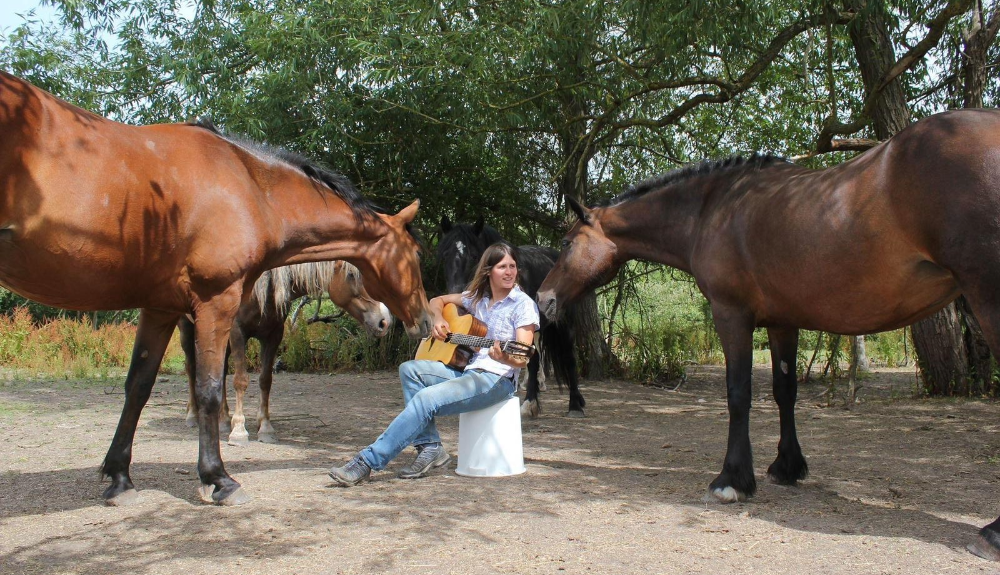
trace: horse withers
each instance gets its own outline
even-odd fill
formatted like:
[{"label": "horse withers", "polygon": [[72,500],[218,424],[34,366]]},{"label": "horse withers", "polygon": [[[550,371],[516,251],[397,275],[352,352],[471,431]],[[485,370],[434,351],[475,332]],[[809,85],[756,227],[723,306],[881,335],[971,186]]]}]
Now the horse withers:
[{"label": "horse withers", "polygon": [[[343,261],[291,265],[265,271],[254,285],[251,299],[240,306],[230,334],[227,358],[233,359],[233,387],[236,393],[235,409],[231,417],[228,441],[229,445],[246,445],[249,441],[244,410],[244,398],[249,385],[249,379],[246,352],[248,339],[255,338],[260,342],[260,400],[258,412],[258,441],[277,444],[277,436],[270,419],[270,394],[277,351],[285,333],[285,324],[291,302],[304,296],[321,297],[325,290],[333,302],[361,324],[372,337],[382,337],[389,332],[393,319],[385,305],[371,298],[364,288],[360,273],[355,266]],[[178,322],[189,381],[188,426],[197,426],[197,414],[195,396],[195,360],[193,323],[186,315]],[[220,420],[221,431],[225,432],[230,419],[225,385],[226,375],[224,371]]]},{"label": "horse withers", "polygon": [[[565,383],[569,391],[568,417],[584,417],[585,400],[579,389],[579,383],[573,345],[573,328],[575,317],[575,308],[571,308],[557,323],[541,316],[539,354],[533,354],[527,367],[526,397],[521,407],[521,414],[526,417],[538,417],[541,407],[539,398],[540,386],[539,372],[542,362],[551,363],[560,387]],[[437,246],[438,259],[444,269],[447,293],[457,293],[463,291],[471,279],[475,266],[488,246],[504,240],[497,230],[486,224],[482,216],[473,224],[453,224],[447,216],[443,216],[441,222],[442,237]],[[538,288],[555,263],[559,253],[551,248],[534,245],[519,246],[519,285],[530,297],[535,298]]]},{"label": "horse withers", "polygon": [[[691,273],[709,303],[725,356],[728,404],[730,415],[728,447],[721,473],[710,484],[710,493],[722,502],[740,501],[756,491],[748,427],[751,398],[752,334],[755,326],[767,327],[772,359],[773,391],[781,417],[777,457],[767,470],[771,481],[793,485],[807,474],[794,423],[798,329],[857,335],[899,328],[934,313],[962,293],[969,300],[992,350],[1000,354],[1000,137],[1000,110],[962,110],[935,115],[917,122],[885,142],[846,163],[823,170],[811,170],[771,157],[700,164],[644,182],[602,205],[589,209],[567,198],[579,220],[565,237],[559,260],[539,290],[539,307],[548,317],[557,318],[567,303],[611,279],[623,263],[638,258],[663,263]],[[1000,558],[1000,519],[983,528],[972,551],[994,559]]]},{"label": "horse withers", "polygon": [[429,333],[430,317],[420,273],[419,244],[408,227],[417,214],[418,201],[394,215],[378,213],[347,179],[293,154],[225,136],[207,125],[187,124],[132,126],[116,123],[74,106],[14,76],[0,72],[0,259],[0,285],[40,303],[78,311],[141,308],[133,355],[125,383],[125,400],[119,425],[100,471],[112,481],[102,496],[110,504],[130,503],[138,495],[129,474],[133,441],[140,413],[148,400],[162,357],[180,315],[193,314],[196,358],[200,496],[207,501],[232,505],[247,499],[239,484],[224,470],[219,443],[219,418],[226,347],[236,312],[263,270],[298,263],[345,259],[361,269],[367,290],[405,324],[411,336]]}]

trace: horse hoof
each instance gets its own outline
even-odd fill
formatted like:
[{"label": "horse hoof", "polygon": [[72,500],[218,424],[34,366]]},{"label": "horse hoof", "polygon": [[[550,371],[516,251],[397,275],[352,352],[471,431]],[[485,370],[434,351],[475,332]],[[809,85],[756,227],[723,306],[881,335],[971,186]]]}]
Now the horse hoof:
[{"label": "horse hoof", "polygon": [[746,496],[742,494],[732,487],[728,486],[723,488],[715,488],[710,490],[711,494],[718,502],[728,504],[746,500]]},{"label": "horse hoof", "polygon": [[539,404],[535,401],[525,401],[521,406],[521,416],[533,419],[538,417],[540,413],[540,408]]},{"label": "horse hoof", "polygon": [[566,417],[573,418],[586,418],[585,414],[583,410],[570,410],[566,415]]},{"label": "horse hoof", "polygon": [[977,556],[992,561],[1000,561],[1000,551],[986,540],[982,535],[978,535],[976,539],[966,547],[968,551]]},{"label": "horse hoof", "polygon": [[247,446],[249,443],[249,437],[248,433],[238,434],[234,432],[229,435],[228,442],[229,445],[243,447]]},{"label": "horse hoof", "polygon": [[263,443],[272,444],[277,444],[278,442],[276,435],[268,433],[258,433],[258,441]]},{"label": "horse hoof", "polygon": [[137,490],[133,488],[134,489],[129,489],[113,497],[105,499],[105,505],[119,507],[128,506],[134,504],[138,499],[138,494]]},{"label": "horse hoof", "polygon": [[215,490],[215,486],[211,484],[201,484],[197,489],[198,494],[200,499],[205,503],[214,503],[212,496]]},{"label": "horse hoof", "polygon": [[224,506],[232,506],[241,505],[250,501],[251,498],[240,486],[223,499],[214,502]]}]

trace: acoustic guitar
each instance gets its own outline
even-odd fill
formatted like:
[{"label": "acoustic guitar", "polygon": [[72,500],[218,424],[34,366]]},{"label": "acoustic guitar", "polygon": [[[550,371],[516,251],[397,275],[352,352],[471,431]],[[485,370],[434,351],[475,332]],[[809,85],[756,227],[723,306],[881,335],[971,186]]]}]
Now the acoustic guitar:
[{"label": "acoustic guitar", "polygon": [[[494,346],[495,340],[486,338],[487,326],[471,314],[463,314],[461,308],[449,302],[443,307],[442,314],[451,329],[444,342],[430,337],[421,340],[414,359],[439,361],[455,369],[465,369],[477,349]],[[506,354],[515,356],[530,357],[535,351],[535,346],[515,341],[500,341],[500,348]]]}]

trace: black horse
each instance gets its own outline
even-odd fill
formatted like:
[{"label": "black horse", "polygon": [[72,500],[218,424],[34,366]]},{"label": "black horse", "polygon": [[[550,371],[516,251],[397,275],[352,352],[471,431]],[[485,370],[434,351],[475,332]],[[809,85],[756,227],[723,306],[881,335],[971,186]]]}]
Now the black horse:
[{"label": "black horse", "polygon": [[[557,324],[541,316],[540,335],[540,354],[535,354],[529,362],[526,399],[521,408],[523,416],[535,417],[540,413],[539,392],[539,372],[542,360],[540,356],[544,353],[546,364],[551,363],[559,386],[566,384],[570,390],[568,417],[584,417],[585,400],[579,390],[577,368],[573,350],[573,310],[569,309]],[[457,293],[463,290],[470,280],[475,266],[487,247],[492,244],[504,240],[497,230],[487,225],[481,216],[474,224],[453,224],[445,215],[441,222],[442,236],[437,248],[438,258],[444,269],[447,293]],[[551,248],[534,245],[519,246],[519,285],[530,297],[535,298],[539,287],[558,257],[558,252]]]}]

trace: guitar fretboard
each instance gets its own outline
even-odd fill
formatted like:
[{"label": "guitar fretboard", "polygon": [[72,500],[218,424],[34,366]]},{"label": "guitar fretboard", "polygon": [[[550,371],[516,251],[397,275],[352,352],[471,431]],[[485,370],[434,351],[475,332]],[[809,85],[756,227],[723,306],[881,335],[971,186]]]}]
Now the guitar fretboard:
[{"label": "guitar fretboard", "polygon": [[[446,341],[449,343],[476,348],[483,348],[492,347],[497,340],[490,339],[483,337],[457,333],[450,333]],[[533,353],[533,347],[516,341],[499,341],[501,350],[506,353],[529,356]]]},{"label": "guitar fretboard", "polygon": [[[483,337],[468,335],[469,334],[450,333],[447,342],[459,345],[463,345],[476,348],[492,347],[494,343],[494,340]],[[503,347],[503,342],[501,342],[501,347]]]}]

